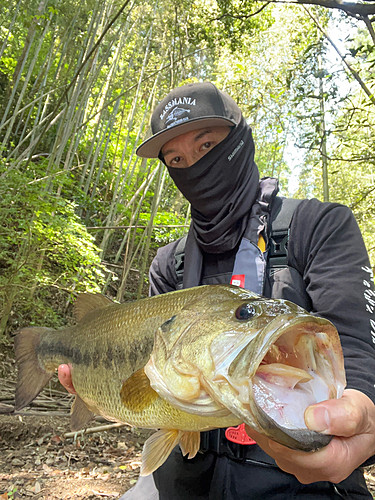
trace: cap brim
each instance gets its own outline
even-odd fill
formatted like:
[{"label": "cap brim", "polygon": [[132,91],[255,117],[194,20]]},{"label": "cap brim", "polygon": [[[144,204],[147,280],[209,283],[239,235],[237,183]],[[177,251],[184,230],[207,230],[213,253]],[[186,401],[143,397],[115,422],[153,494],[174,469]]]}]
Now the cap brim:
[{"label": "cap brim", "polygon": [[137,149],[136,154],[141,157],[148,158],[158,158],[161,148],[170,140],[184,133],[209,126],[235,126],[236,122],[228,118],[220,117],[214,116],[216,117],[207,117],[194,119],[181,124],[159,132],[141,144]]}]

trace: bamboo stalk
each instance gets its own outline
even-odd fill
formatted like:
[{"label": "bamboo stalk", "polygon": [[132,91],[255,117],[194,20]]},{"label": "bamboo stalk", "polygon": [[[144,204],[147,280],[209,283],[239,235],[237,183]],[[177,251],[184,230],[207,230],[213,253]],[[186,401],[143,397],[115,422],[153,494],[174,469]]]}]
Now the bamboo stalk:
[{"label": "bamboo stalk", "polygon": [[[61,86],[52,89],[48,91],[41,95],[42,96],[37,97],[25,105],[18,112],[18,114],[22,113],[27,109],[31,107],[40,100],[52,93],[62,88]],[[3,128],[8,126],[12,119],[12,117],[10,117],[0,126],[0,130]]]},{"label": "bamboo stalk", "polygon": [[[130,225],[133,225],[133,222],[135,218],[139,212],[143,202],[151,186],[153,180],[155,176],[158,171],[158,167],[149,174],[148,183],[145,187],[144,192],[143,190],[142,196],[138,203],[137,203],[135,212],[133,213],[131,218],[130,221]],[[128,232],[124,237],[124,238],[118,250],[115,259],[115,263],[119,260],[125,243],[128,235]]]},{"label": "bamboo stalk", "polygon": [[144,276],[147,264],[148,264],[148,257],[151,240],[153,222],[156,215],[157,211],[159,205],[167,171],[164,166],[161,162],[160,164],[157,181],[156,182],[156,187],[152,204],[149,225],[145,232],[147,234],[146,239],[144,253],[140,271],[138,292],[137,295],[137,299],[141,299],[143,287],[144,281]]},{"label": "bamboo stalk", "polygon": [[0,127],[2,127],[7,118],[10,109],[17,91],[18,85],[21,78],[21,74],[24,67],[26,63],[28,54],[30,50],[32,41],[35,35],[35,31],[32,35],[32,40],[30,40],[30,41],[24,54],[23,53],[23,58],[17,75],[13,84],[13,88],[10,97],[7,102],[7,105],[0,123]]},{"label": "bamboo stalk", "polygon": [[[130,239],[131,232],[129,229],[127,232],[128,239],[127,237],[125,252],[123,260],[123,268],[120,286],[117,292],[116,298],[119,302],[123,302],[123,296],[131,266],[145,235],[144,232],[141,236],[138,247],[133,251],[135,245],[135,241],[137,229],[136,225],[133,232],[131,240]],[[138,223],[139,217],[139,210],[133,211],[132,217],[136,217],[136,224]],[[116,254],[120,256],[120,251]]]},{"label": "bamboo stalk", "polygon": [[[128,179],[128,170],[132,157],[129,159],[127,168],[124,176],[122,178],[122,170],[124,154],[126,152],[134,119],[138,98],[142,83],[148,57],[151,40],[152,25],[147,36],[148,41],[138,82],[138,85],[135,96],[133,100],[132,107],[129,118],[127,127],[128,131],[123,150],[124,151],[117,177],[111,204],[106,221],[110,226],[116,213],[117,207],[121,201],[122,195],[122,191],[127,183]],[[101,244],[102,255],[104,257],[110,234],[107,230],[103,236]],[[138,161],[138,157],[134,164],[134,168]],[[130,173],[130,178],[133,176]],[[133,150],[134,152],[134,145]]]},{"label": "bamboo stalk", "polygon": [[131,241],[130,245],[128,258],[124,259],[124,269],[122,277],[122,281],[119,289],[117,295],[118,299],[117,300],[121,302],[123,301],[123,296],[128,275],[135,259],[138,254],[142,255],[146,233],[143,233],[139,241],[137,246],[133,252],[133,248],[135,243],[135,233],[133,233],[132,241]]},{"label": "bamboo stalk", "polygon": [[19,0],[16,6],[15,7],[15,12],[10,24],[10,25],[7,31],[7,34],[3,42],[2,46],[0,50],[0,59],[1,59],[7,46],[9,36],[11,33],[16,21],[19,14],[19,7],[23,0]]},{"label": "bamboo stalk", "polygon": [[[47,83],[48,71],[51,62],[55,44],[51,42],[50,47],[47,53],[31,89],[27,89],[27,95],[43,94],[45,88]],[[22,133],[19,136],[18,143],[22,142],[23,139],[29,128],[29,122],[31,122],[33,117],[33,106],[30,106],[26,120],[24,121]],[[12,121],[19,113],[18,121],[18,125],[13,135],[18,136],[18,130],[21,126],[23,121],[23,112],[16,109],[13,112]],[[34,126],[39,120],[40,111],[43,104],[42,99],[34,101],[38,104],[36,117],[34,119]],[[46,29],[45,29],[39,44],[40,46],[46,37]],[[35,56],[39,56],[42,47],[38,47]],[[52,18],[52,14],[51,13],[46,27],[48,32],[48,27]],[[32,70],[36,66],[36,62],[31,64]],[[56,23],[55,21],[54,33],[56,34]],[[24,106],[19,97],[19,99],[20,105]],[[30,80],[29,76],[26,80]],[[39,85],[39,80],[42,83]],[[25,89],[25,82],[24,87]]]},{"label": "bamboo stalk", "polygon": [[[130,0],[126,0],[125,2],[111,21],[106,26],[98,40],[95,44],[91,49],[77,70],[70,83],[67,87],[65,91],[55,106],[53,111],[53,115],[57,112],[61,105],[67,97],[70,90],[75,84],[83,69],[89,61],[91,57],[104,38],[106,34],[110,28],[116,21],[125,9],[130,2]],[[50,123],[48,121],[42,131],[40,135],[38,140],[31,151],[29,158],[27,162],[26,167],[27,168],[31,156],[39,143],[41,138],[49,127]]]},{"label": "bamboo stalk", "polygon": [[2,143],[4,149],[12,130],[18,111],[21,106],[23,98],[26,92],[28,84],[32,74],[34,67],[36,63],[45,37],[49,29],[50,22],[52,17],[52,13],[45,27],[41,36],[39,37],[38,44],[35,51],[34,56],[29,66],[21,91],[19,95],[13,112],[13,116],[8,127]]}]

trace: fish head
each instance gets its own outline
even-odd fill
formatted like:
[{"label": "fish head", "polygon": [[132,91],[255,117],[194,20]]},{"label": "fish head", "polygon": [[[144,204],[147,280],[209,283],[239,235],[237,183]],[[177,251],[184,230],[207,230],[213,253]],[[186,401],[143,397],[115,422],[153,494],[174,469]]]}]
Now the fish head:
[{"label": "fish head", "polygon": [[346,384],[342,350],[337,330],[329,321],[310,314],[300,307],[288,301],[277,299],[265,299],[251,292],[241,291],[236,295],[207,298],[189,306],[171,319],[158,330],[151,359],[145,369],[153,388],[173,405],[187,412],[205,415],[223,415],[232,413],[258,432],[288,447],[305,451],[312,451],[328,444],[330,437],[308,430],[304,420],[304,412],[308,406],[328,399],[341,397]]},{"label": "fish head", "polygon": [[[245,347],[229,363],[224,361],[219,354],[225,342],[225,336],[212,344],[211,350],[217,368],[211,386],[218,396],[221,389],[214,383],[222,378],[229,384],[231,395],[226,396],[227,407],[239,417],[240,413],[245,422],[268,437],[288,447],[304,451],[313,451],[328,444],[332,437],[307,430],[303,414],[308,406],[330,399],[336,399],[341,397],[346,384],[343,356],[338,332],[332,323],[325,319],[309,314],[301,308],[287,301],[278,301],[274,304],[268,303],[262,308],[263,314],[271,319]],[[240,310],[246,311],[250,306],[249,302],[243,304],[236,312],[237,316],[241,316]],[[280,313],[273,317],[275,311]]]}]

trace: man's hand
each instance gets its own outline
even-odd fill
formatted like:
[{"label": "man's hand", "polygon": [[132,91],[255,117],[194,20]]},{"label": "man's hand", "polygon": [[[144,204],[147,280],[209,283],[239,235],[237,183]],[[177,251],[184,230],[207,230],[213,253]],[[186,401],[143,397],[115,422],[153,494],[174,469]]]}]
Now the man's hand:
[{"label": "man's hand", "polygon": [[72,394],[76,394],[76,392],[73,386],[71,374],[71,365],[69,365],[63,364],[58,367],[58,377],[60,382],[67,390],[69,392]]},{"label": "man's hand", "polygon": [[259,434],[246,425],[246,431],[261,447],[268,454],[275,459],[278,466],[284,471],[294,475],[301,483],[308,484],[317,481],[327,481],[338,483],[347,478],[354,469],[358,467],[370,457],[375,454],[375,406],[366,395],[356,390],[349,389],[344,391],[342,398],[335,400],[330,400],[308,407],[305,412],[305,422],[309,429],[321,432],[335,436],[328,446],[316,452],[308,453],[289,449]]}]

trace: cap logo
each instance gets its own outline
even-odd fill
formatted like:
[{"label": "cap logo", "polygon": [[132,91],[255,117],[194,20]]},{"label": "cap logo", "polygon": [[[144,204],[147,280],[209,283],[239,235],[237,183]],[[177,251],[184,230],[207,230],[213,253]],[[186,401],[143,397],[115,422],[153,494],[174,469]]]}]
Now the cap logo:
[{"label": "cap logo", "polygon": [[188,114],[192,110],[183,108],[177,107],[171,111],[165,120],[165,123],[167,123],[171,121],[175,121],[178,117],[187,112]]},{"label": "cap logo", "polygon": [[[195,106],[196,104],[196,99],[192,99],[191,97],[178,97],[180,98],[175,98],[168,102],[165,106],[161,114],[160,115],[160,120],[164,120],[163,119],[168,111],[173,107],[181,105],[186,105]],[[184,108],[176,108],[181,110]],[[186,109],[183,111],[187,111]]]}]

